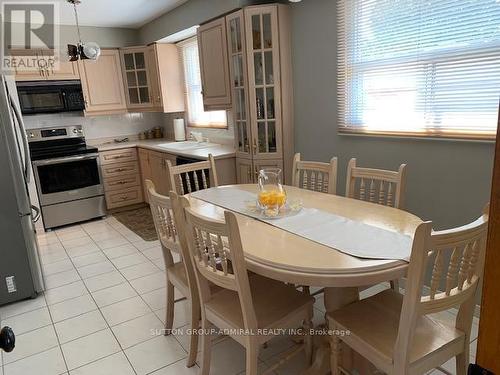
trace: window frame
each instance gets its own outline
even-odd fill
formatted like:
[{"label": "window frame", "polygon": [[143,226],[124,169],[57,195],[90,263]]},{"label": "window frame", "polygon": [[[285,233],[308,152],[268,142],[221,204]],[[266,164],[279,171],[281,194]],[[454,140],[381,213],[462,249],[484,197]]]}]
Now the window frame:
[{"label": "window frame", "polygon": [[[336,100],[337,108],[337,131],[339,135],[358,136],[390,137],[399,138],[422,138],[479,141],[495,141],[497,132],[500,129],[495,129],[486,131],[481,129],[473,130],[460,130],[444,127],[440,128],[422,127],[421,130],[397,130],[373,129],[366,125],[354,124],[350,124],[345,121],[346,107],[349,103],[343,96],[343,90],[352,90],[349,86],[349,82],[346,76],[349,75],[353,77],[352,71],[363,71],[365,67],[369,67],[371,62],[353,63],[349,64],[346,57],[347,41],[345,40],[346,26],[346,21],[342,12],[345,2],[355,0],[339,0],[337,7],[337,35],[338,41],[336,49],[337,69],[336,75],[337,83],[337,96]],[[428,56],[420,61],[421,65],[430,65],[443,59],[443,54],[437,54]],[[500,95],[499,102],[498,111],[500,111]],[[391,65],[395,66],[399,64],[395,62]],[[400,120],[403,124],[404,119]]]}]

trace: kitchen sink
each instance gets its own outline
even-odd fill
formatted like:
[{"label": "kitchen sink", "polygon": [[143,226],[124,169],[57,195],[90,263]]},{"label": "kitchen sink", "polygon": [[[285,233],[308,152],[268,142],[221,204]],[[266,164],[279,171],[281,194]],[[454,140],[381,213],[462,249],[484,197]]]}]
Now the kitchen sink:
[{"label": "kitchen sink", "polygon": [[181,142],[176,142],[160,144],[157,146],[167,150],[176,151],[180,151],[200,149],[210,147],[218,146],[218,144],[214,143],[207,142],[185,141]]}]

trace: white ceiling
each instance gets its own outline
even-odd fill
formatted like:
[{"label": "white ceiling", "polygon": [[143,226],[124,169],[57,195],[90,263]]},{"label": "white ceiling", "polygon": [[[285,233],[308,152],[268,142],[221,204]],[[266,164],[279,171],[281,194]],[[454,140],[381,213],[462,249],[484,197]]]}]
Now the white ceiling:
[{"label": "white ceiling", "polygon": [[[188,0],[81,0],[81,4],[77,6],[79,21],[80,25],[87,26],[114,27],[137,28],[143,25],[187,1]],[[59,4],[60,20],[59,24],[66,25],[75,25],[73,6],[65,0],[56,0]],[[14,22],[24,22],[24,19],[13,19]],[[33,0],[22,0],[20,1],[33,2]]]}]

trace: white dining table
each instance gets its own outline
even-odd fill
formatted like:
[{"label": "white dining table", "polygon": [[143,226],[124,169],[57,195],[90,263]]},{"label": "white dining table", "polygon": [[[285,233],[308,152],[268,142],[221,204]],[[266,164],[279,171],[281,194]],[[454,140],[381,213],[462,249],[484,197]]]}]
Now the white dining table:
[{"label": "white dining table", "polygon": [[[340,248],[336,249],[279,228],[269,223],[241,213],[236,213],[248,269],[258,274],[284,282],[313,287],[325,287],[324,301],[327,314],[359,299],[359,288],[403,277],[407,271],[408,263],[402,260],[386,259],[369,259],[356,257],[348,254]],[[403,210],[349,198],[306,190],[290,186],[285,186],[288,201],[301,201],[304,207],[315,208],[381,229],[413,238],[416,227],[423,222],[420,218]],[[222,220],[225,209],[208,201],[188,196],[193,210],[198,213],[214,219]],[[304,374],[325,374],[329,372],[329,346],[323,343],[316,351],[312,367]],[[354,353],[346,349],[344,353],[344,365],[356,369],[361,373],[367,373],[369,365]],[[257,194],[257,185],[233,185],[216,188],[220,189],[240,189]]]}]

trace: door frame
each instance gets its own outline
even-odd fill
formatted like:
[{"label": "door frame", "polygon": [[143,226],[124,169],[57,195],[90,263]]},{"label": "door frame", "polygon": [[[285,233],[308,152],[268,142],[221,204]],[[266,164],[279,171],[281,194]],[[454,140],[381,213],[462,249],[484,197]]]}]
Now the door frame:
[{"label": "door frame", "polygon": [[499,113],[492,184],[490,204],[489,225],[482,294],[481,311],[479,326],[479,331],[476,364],[496,374],[500,374],[500,326],[498,323],[498,318],[500,310],[500,196],[500,104],[499,106]]}]

